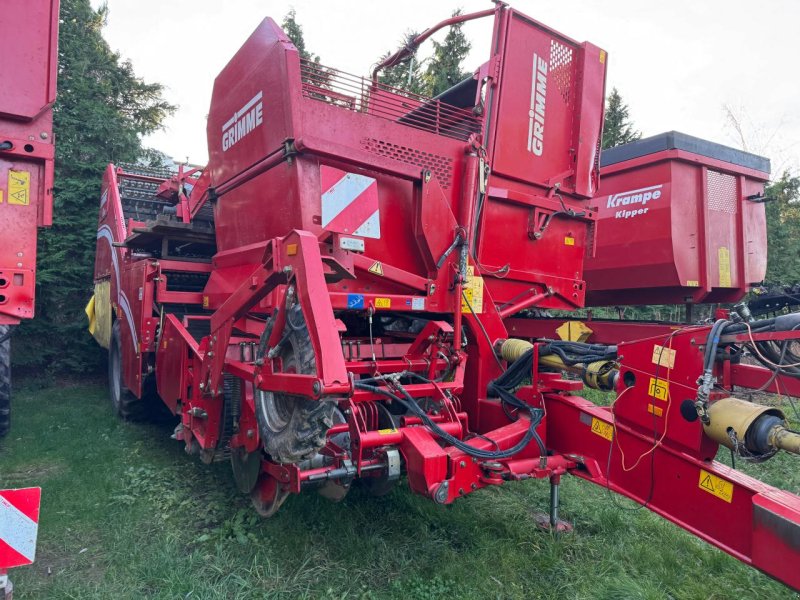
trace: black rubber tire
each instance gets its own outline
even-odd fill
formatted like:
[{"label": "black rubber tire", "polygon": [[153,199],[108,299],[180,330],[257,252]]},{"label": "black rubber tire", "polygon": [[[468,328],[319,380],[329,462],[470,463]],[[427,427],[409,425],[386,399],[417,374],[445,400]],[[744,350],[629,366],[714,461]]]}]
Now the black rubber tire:
[{"label": "black rubber tire", "polygon": [[[333,402],[286,394],[259,391],[256,396],[256,412],[260,436],[265,452],[275,461],[281,463],[296,463],[314,456],[326,445],[326,433],[333,423],[333,417],[336,406]],[[280,354],[285,372],[304,374],[316,374],[316,366],[313,348],[305,320],[299,305],[294,305],[287,314],[285,340]]]},{"label": "black rubber tire", "polygon": [[[0,342],[0,439],[8,434],[10,427],[11,393],[12,393],[11,382],[11,341],[10,336],[4,341]],[[0,341],[10,333],[11,329],[11,325],[0,325]]]},{"label": "black rubber tire", "polygon": [[121,330],[119,321],[114,321],[112,328],[112,333],[109,349],[108,368],[109,390],[112,407],[115,413],[124,420],[142,420],[147,414],[147,398],[137,398],[130,390],[126,388],[123,380]]}]

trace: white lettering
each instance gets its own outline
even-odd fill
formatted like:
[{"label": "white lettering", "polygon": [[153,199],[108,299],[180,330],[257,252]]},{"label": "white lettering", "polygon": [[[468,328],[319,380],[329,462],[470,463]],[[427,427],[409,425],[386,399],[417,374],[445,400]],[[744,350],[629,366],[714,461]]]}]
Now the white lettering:
[{"label": "white lettering", "polygon": [[529,117],[529,123],[527,147],[530,152],[537,156],[542,156],[544,147],[544,135],[548,65],[546,61],[534,53],[533,58],[532,78]]},{"label": "white lettering", "polygon": [[263,105],[262,100],[263,92],[259,92],[240,109],[223,125],[222,146],[223,152],[229,149],[258,127],[263,124]]}]

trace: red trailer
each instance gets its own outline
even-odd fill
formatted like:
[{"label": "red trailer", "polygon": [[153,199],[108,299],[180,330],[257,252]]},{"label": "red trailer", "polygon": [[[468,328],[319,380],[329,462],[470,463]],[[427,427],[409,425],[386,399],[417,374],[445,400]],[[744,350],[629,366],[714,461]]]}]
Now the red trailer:
[{"label": "red trailer", "polygon": [[57,74],[58,0],[5,0],[0,11],[0,96],[0,251],[0,438],[7,433],[10,423],[11,382],[10,375],[10,337],[15,325],[34,316],[37,228],[52,225],[52,202],[54,147],[52,120],[52,106],[55,99]]},{"label": "red trailer", "polygon": [[[629,497],[747,563],[799,589],[800,498],[773,488],[713,461],[720,443],[763,460],[781,449],[798,452],[800,436],[788,429],[780,411],[733,399],[733,386],[756,387],[770,382],[773,370],[738,363],[746,347],[776,361],[770,340],[797,339],[798,316],[750,322],[733,315],[709,325],[645,329],[639,339],[621,344],[591,344],[516,333],[511,322],[530,308],[573,309],[585,306],[584,262],[597,246],[597,206],[606,53],[588,42],[579,43],[500,3],[493,9],[450,19],[428,30],[383,63],[366,80],[304,59],[272,19],[265,19],[216,78],[208,120],[209,165],[204,169],[168,173],[110,164],[103,180],[95,271],[95,338],[109,350],[110,395],[114,408],[123,418],[139,415],[157,397],[180,419],[173,436],[204,461],[230,460],[236,483],[263,515],[272,515],[291,494],[314,490],[336,501],[358,482],[383,495],[404,475],[411,490],[444,505],[486,487],[531,478],[549,479],[551,487],[550,525],[557,527],[559,479],[567,472]],[[434,99],[380,85],[377,75],[383,67],[401,62],[418,44],[445,25],[493,16],[492,53],[473,75]],[[578,395],[584,385],[618,393],[613,407],[598,406]],[[781,387],[800,395],[800,383],[791,374]],[[672,181],[674,202],[681,202],[680,182]]]}]

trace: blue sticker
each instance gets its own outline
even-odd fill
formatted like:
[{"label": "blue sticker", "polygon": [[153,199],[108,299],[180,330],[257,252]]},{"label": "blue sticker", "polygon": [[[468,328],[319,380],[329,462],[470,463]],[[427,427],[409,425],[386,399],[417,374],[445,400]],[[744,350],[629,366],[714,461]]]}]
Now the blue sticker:
[{"label": "blue sticker", "polygon": [[347,305],[349,309],[364,309],[364,296],[360,294],[348,294]]}]

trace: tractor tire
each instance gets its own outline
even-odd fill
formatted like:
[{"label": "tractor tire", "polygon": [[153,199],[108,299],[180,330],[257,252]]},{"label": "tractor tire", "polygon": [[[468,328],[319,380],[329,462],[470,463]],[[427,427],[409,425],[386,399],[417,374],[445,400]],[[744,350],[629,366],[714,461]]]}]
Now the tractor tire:
[{"label": "tractor tire", "polygon": [[110,397],[113,410],[120,417],[125,420],[142,420],[147,412],[147,399],[138,397],[126,387],[123,380],[121,330],[120,324],[117,319],[113,324],[109,350],[108,373]]},{"label": "tractor tire", "polygon": [[11,364],[10,359],[11,341],[10,339],[11,325],[0,325],[0,358],[0,439],[8,434],[10,427],[11,393]]},{"label": "tractor tire", "polygon": [[[261,441],[265,452],[277,463],[296,463],[314,456],[325,446],[327,430],[332,426],[336,406],[334,402],[275,392],[259,391],[256,396],[256,413]],[[288,310],[283,344],[279,355],[285,373],[316,374],[315,355],[306,323],[298,303]],[[265,336],[272,330],[268,326]]]}]

